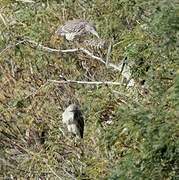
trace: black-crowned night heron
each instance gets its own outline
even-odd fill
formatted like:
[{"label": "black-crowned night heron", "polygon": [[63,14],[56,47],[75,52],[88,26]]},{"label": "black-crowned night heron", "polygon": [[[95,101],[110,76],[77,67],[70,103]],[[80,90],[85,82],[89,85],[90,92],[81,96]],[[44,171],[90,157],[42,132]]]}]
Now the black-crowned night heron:
[{"label": "black-crowned night heron", "polygon": [[91,34],[90,33],[94,35],[99,38],[99,36],[97,32],[96,33],[96,29],[92,24],[85,20],[81,19],[74,19],[76,20],[71,20],[67,21],[64,25],[59,27],[56,32],[56,34],[61,36],[65,36],[66,39],[70,41],[71,41],[78,37],[81,37],[87,34]]},{"label": "black-crowned night heron", "polygon": [[74,104],[72,104],[68,106],[65,110],[62,115],[62,121],[65,125],[66,124],[68,131],[79,138],[83,138],[84,126],[84,120],[80,109],[78,105]]},{"label": "black-crowned night heron", "polygon": [[128,88],[129,87],[133,87],[135,84],[135,82],[133,78],[132,77],[131,66],[132,64],[130,65],[126,57],[125,59],[123,59],[121,63],[120,63],[118,67],[121,69],[122,81],[123,82],[125,82]]},{"label": "black-crowned night heron", "polygon": [[107,48],[107,41],[106,41],[102,39],[90,39],[88,40],[84,40],[83,44],[88,47],[98,50],[100,49],[104,49]]}]

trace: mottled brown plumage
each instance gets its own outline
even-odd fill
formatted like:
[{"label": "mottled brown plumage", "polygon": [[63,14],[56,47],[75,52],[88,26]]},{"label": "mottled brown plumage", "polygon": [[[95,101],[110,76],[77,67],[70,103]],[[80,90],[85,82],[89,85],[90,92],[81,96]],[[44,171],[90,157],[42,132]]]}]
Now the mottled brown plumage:
[{"label": "mottled brown plumage", "polygon": [[66,39],[71,41],[75,39],[76,37],[80,37],[91,33],[92,34],[98,37],[99,39],[99,36],[97,32],[96,33],[96,29],[92,24],[85,20],[81,19],[74,19],[76,20],[71,20],[67,21],[64,25],[59,27],[56,32],[57,35],[64,36],[66,37]]}]

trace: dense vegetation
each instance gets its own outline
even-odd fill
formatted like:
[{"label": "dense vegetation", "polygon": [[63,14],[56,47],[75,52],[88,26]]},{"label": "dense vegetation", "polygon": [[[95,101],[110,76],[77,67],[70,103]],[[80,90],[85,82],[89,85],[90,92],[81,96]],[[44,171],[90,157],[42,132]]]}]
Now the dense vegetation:
[{"label": "dense vegetation", "polygon": [[[179,179],[179,57],[179,4],[177,0],[93,0],[89,1],[85,0],[41,0],[35,1],[17,0],[0,0],[0,8],[0,127],[0,179],[97,179],[157,179]],[[101,38],[112,44],[112,48],[109,61],[117,66],[125,57],[131,66],[132,77],[135,81],[135,86],[128,87],[124,84],[118,85],[96,85],[68,83],[68,84],[51,82],[48,80],[57,80],[100,81],[121,82],[121,72],[104,64],[82,52],[66,53],[57,53],[47,51],[22,40],[27,39],[54,49],[70,49],[77,46],[61,38],[56,38],[54,34],[58,26],[62,24],[68,19],[83,18],[94,22]],[[84,139],[76,145],[66,134],[66,129],[62,124],[62,112],[70,102],[79,102],[85,118],[85,126]],[[105,60],[108,48],[100,50],[90,47],[86,47],[89,51]]]}]

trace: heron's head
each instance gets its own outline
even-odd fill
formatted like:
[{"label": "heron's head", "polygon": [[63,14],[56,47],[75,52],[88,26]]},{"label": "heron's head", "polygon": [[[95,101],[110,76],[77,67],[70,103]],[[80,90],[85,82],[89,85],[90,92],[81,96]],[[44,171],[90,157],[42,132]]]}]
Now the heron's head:
[{"label": "heron's head", "polygon": [[76,104],[72,104],[70,105],[69,105],[67,109],[68,109],[69,112],[73,112],[80,111],[79,106]]},{"label": "heron's head", "polygon": [[86,25],[86,30],[94,35],[99,38],[99,36],[97,32],[95,27],[93,25],[89,24]]}]

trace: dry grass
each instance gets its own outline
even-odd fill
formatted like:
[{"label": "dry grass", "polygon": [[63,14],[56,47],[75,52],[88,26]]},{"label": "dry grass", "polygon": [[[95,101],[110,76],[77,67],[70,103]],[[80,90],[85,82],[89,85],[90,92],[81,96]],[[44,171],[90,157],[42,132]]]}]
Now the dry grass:
[{"label": "dry grass", "polygon": [[[150,133],[156,134],[151,129],[161,125],[162,117],[167,125],[166,130],[177,121],[171,106],[174,101],[166,99],[160,104],[158,94],[162,94],[163,89],[170,94],[167,90],[174,85],[174,75],[170,75],[167,69],[173,68],[174,73],[177,68],[176,63],[160,62],[164,59],[154,50],[161,43],[160,38],[151,34],[149,30],[144,30],[141,25],[146,23],[139,18],[139,10],[132,9],[133,5],[125,3],[120,7],[117,3],[108,1],[104,3],[98,0],[94,6],[92,2],[70,1],[59,2],[55,1],[24,1],[1,1],[2,6],[0,10],[0,114],[0,174],[1,178],[22,179],[104,179],[109,177],[119,162],[125,161],[130,167],[132,156],[139,163],[145,162],[145,149],[151,149],[145,140],[149,140]],[[136,87],[128,88],[124,85],[115,86],[110,84],[99,85],[95,84],[55,83],[47,80],[63,81],[65,79],[85,82],[89,81],[102,82],[106,81],[115,82],[121,82],[121,72],[112,67],[108,68],[105,64],[83,52],[61,53],[45,51],[27,43],[20,43],[26,38],[50,48],[57,49],[69,49],[76,48],[75,44],[70,44],[62,38],[56,39],[54,33],[59,24],[63,24],[67,20],[73,18],[85,18],[95,22],[101,37],[109,42],[113,38],[113,46],[110,58],[110,63],[118,65],[125,56],[129,56],[129,63],[133,64],[133,76],[136,82]],[[85,117],[85,126],[84,139],[75,145],[73,140],[71,140],[61,122],[61,114],[70,101],[80,103]],[[105,60],[107,53],[107,49],[100,50],[88,47],[88,51]],[[148,86],[145,92],[140,83],[145,78]],[[173,135],[174,141],[177,135],[176,129],[173,128],[168,136]],[[152,14],[152,5],[149,10],[141,4],[144,9],[144,13]],[[175,59],[176,51],[173,49],[171,58]],[[157,112],[160,108],[161,114],[157,116]],[[170,123],[166,118],[172,117]],[[142,57],[145,62],[139,62]],[[128,171],[128,177],[131,177],[130,171]],[[137,19],[142,24],[137,24]],[[150,69],[146,72],[148,65]],[[167,112],[163,107],[168,108]],[[117,6],[122,9],[117,10]]]}]

